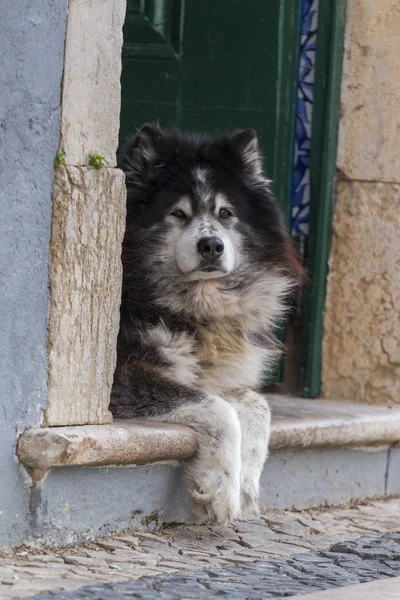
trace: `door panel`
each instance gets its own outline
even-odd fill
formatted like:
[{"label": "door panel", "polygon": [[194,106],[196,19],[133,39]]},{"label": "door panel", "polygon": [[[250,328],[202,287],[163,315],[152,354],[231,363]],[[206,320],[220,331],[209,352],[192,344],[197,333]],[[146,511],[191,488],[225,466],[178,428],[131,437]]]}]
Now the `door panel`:
[{"label": "door panel", "polygon": [[258,132],[268,174],[273,177],[276,196],[287,214],[289,209],[294,112],[298,0],[218,0],[128,0],[124,37],[122,79],[121,139],[133,133],[146,121],[157,121],[163,126],[175,126],[190,131],[213,132],[228,129],[254,127]]}]

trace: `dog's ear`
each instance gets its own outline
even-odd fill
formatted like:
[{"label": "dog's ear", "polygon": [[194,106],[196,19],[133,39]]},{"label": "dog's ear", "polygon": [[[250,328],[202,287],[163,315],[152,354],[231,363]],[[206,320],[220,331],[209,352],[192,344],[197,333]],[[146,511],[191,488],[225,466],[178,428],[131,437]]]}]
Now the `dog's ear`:
[{"label": "dog's ear", "polygon": [[259,148],[257,134],[254,129],[246,129],[234,132],[232,136],[232,141],[239,152],[244,164],[246,171],[252,176],[258,177],[262,175],[262,155]]},{"label": "dog's ear", "polygon": [[122,166],[123,170],[128,174],[134,172],[147,172],[157,155],[157,151],[163,140],[163,133],[157,124],[144,124],[136,135],[128,144],[123,153]]},{"label": "dog's ear", "polygon": [[136,149],[140,151],[147,162],[151,162],[155,157],[159,146],[163,139],[163,134],[159,126],[156,124],[147,123],[142,126],[136,137]]}]

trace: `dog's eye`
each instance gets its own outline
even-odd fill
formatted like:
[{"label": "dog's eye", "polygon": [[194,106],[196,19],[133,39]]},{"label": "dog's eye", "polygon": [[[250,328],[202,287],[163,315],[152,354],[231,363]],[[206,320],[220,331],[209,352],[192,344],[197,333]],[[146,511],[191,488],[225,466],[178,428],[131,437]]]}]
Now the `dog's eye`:
[{"label": "dog's eye", "polygon": [[171,213],[171,216],[173,216],[177,218],[178,219],[185,220],[187,217],[185,213],[181,210],[179,209],[177,209]]},{"label": "dog's eye", "polygon": [[222,219],[228,219],[228,218],[233,216],[231,212],[228,209],[222,208],[219,211],[219,217]]}]

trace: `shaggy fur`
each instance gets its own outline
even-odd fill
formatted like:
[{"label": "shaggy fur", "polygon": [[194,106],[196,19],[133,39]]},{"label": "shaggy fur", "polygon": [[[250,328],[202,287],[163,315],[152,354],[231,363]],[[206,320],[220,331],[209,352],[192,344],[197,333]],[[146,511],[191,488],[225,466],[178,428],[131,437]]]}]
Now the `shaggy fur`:
[{"label": "shaggy fur", "polygon": [[198,438],[198,454],[185,465],[195,510],[223,524],[257,510],[260,478],[268,447],[270,412],[265,398],[256,391],[281,351],[273,333],[279,320],[284,316],[289,296],[301,277],[301,268],[262,169],[262,161],[255,132],[248,130],[212,137],[184,136],[175,131],[164,131],[153,125],[145,125],[127,147],[119,166],[126,172],[127,194],[127,226],[123,247],[123,289],[117,366],[110,407],[115,417],[153,419],[191,426]]}]

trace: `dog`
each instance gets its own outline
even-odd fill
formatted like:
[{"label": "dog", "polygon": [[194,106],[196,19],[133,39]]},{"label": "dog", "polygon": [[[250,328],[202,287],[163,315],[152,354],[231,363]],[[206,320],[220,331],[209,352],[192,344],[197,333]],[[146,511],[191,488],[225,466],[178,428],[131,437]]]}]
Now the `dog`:
[{"label": "dog", "polygon": [[162,130],[156,125],[146,123],[128,144],[118,164],[126,174],[127,198],[127,221],[122,253],[123,285],[117,364],[112,392],[110,409],[116,418],[135,418],[181,424],[193,428],[198,442],[198,453],[184,465],[195,512],[222,525],[257,512],[259,504],[259,480],[267,456],[271,416],[266,398],[257,391],[282,351],[273,333],[285,313],[292,293],[302,278],[302,269],[278,206],[271,193],[270,182],[263,174],[262,159],[255,130],[241,130],[212,137],[184,135],[175,130]]}]

